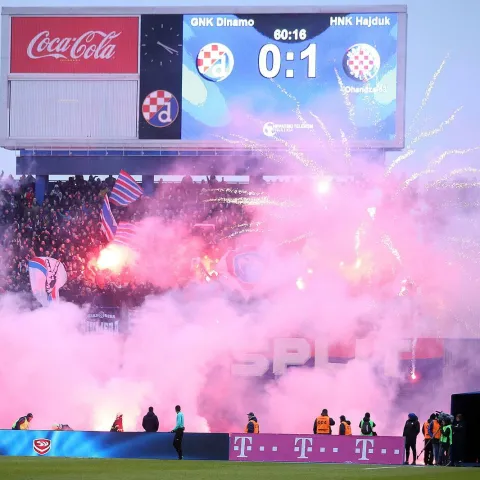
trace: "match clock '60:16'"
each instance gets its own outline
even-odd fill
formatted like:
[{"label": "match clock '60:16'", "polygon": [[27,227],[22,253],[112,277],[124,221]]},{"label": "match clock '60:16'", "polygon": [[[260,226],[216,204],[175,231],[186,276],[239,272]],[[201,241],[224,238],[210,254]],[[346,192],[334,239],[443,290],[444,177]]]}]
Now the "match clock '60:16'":
[{"label": "match clock '60:16'", "polygon": [[[317,45],[313,43],[310,44],[298,54],[292,51],[287,51],[284,56],[284,59],[280,48],[274,44],[267,44],[262,47],[259,53],[258,63],[260,74],[265,78],[269,79],[274,78],[280,73],[282,66],[282,60],[289,62],[294,62],[299,54],[300,60],[307,60],[307,78],[316,78],[316,61]],[[287,68],[285,71],[285,78],[294,78],[295,74],[295,70],[292,68]]]}]

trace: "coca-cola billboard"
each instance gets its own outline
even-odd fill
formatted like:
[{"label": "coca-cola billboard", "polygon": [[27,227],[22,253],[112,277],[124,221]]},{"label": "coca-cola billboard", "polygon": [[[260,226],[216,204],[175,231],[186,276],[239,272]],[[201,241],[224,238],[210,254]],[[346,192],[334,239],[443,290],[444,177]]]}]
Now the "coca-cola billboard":
[{"label": "coca-cola billboard", "polygon": [[138,74],[138,51],[139,17],[12,17],[11,22],[11,73],[86,74]]}]

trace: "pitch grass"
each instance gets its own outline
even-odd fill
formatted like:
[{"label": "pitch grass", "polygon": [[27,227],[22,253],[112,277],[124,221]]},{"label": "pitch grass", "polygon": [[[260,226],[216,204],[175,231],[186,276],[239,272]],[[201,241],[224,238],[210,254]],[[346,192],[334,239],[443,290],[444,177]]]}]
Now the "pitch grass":
[{"label": "pitch grass", "polygon": [[181,480],[185,479],[204,480],[249,480],[256,479],[305,480],[322,478],[326,480],[361,480],[365,479],[412,480],[479,480],[480,469],[472,468],[418,467],[382,467],[358,465],[297,464],[248,463],[223,462],[170,461],[95,459],[23,458],[15,457],[0,457],[0,480],[7,480]]}]

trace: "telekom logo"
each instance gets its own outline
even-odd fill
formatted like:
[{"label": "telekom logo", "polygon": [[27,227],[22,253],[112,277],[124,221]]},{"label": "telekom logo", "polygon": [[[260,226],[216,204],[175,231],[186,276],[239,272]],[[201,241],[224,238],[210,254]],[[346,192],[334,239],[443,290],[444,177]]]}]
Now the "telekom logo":
[{"label": "telekom logo", "polygon": [[312,438],[306,437],[298,437],[300,438],[295,438],[295,446],[294,448],[295,452],[299,452],[301,454],[296,458],[302,459],[306,459],[309,457],[305,454],[308,452],[312,452],[312,442],[313,442]]},{"label": "telekom logo", "polygon": [[[361,453],[361,458],[360,456],[359,460],[364,461],[368,461],[367,453],[371,454],[373,452],[374,440],[370,438],[363,438],[361,439],[357,439],[356,442],[356,453]],[[360,444],[361,444],[361,448],[358,448]]]},{"label": "telekom logo", "polygon": [[122,32],[117,32],[113,31],[108,33],[98,30],[91,30],[86,32],[75,38],[66,37],[64,38],[57,37],[51,38],[49,30],[45,30],[37,34],[30,42],[27,48],[27,54],[30,59],[38,59],[52,57],[58,59],[69,59],[73,60],[82,59],[110,59],[115,55],[116,46],[112,41],[120,36]]},{"label": "telekom logo", "polygon": [[[247,455],[245,455],[245,451],[251,451],[252,447],[251,448],[252,442],[252,437],[247,437],[241,436],[243,437],[235,437],[234,444],[234,450],[236,451],[240,451],[240,454],[236,456],[238,457],[236,458],[247,458]],[[238,441],[239,439],[240,441],[240,446],[237,445]]]}]

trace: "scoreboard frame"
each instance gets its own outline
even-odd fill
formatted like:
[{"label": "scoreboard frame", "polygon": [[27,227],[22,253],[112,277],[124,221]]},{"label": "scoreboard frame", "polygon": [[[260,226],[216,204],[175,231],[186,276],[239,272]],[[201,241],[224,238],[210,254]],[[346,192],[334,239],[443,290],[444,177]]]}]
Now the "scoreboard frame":
[{"label": "scoreboard frame", "polygon": [[[404,148],[405,140],[406,55],[407,27],[407,5],[386,5],[382,6],[345,6],[249,7],[232,7],[210,6],[201,8],[197,7],[145,7],[141,8],[131,7],[73,7],[69,8],[43,7],[3,7],[1,21],[0,102],[0,147],[12,150],[100,149],[100,148],[129,151],[134,150],[157,151],[172,150],[181,151],[218,149],[227,148],[231,151],[233,146],[222,141],[160,140],[147,140],[139,138],[139,109],[137,109],[137,138],[52,138],[15,138],[10,136],[10,79],[51,79],[53,75],[58,80],[67,78],[62,74],[10,74],[11,30],[11,17],[139,17],[139,26],[141,26],[141,15],[163,15],[174,14],[178,15],[293,14],[398,14],[397,55],[397,83],[395,121],[396,127],[396,138],[392,140],[352,141],[351,149],[369,149],[398,150]],[[262,148],[276,149],[275,142],[266,141],[261,143]],[[98,79],[99,75],[82,75],[81,80]],[[116,79],[134,78],[134,75],[115,75]],[[140,67],[136,78],[140,85]],[[139,28],[139,52],[141,28]],[[141,91],[138,87],[138,100]]]}]

